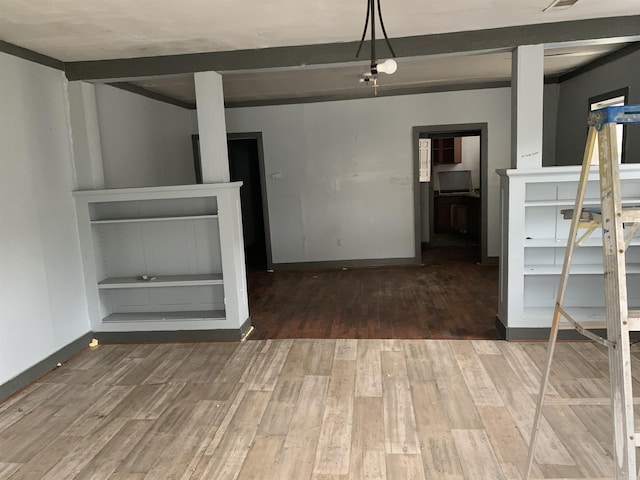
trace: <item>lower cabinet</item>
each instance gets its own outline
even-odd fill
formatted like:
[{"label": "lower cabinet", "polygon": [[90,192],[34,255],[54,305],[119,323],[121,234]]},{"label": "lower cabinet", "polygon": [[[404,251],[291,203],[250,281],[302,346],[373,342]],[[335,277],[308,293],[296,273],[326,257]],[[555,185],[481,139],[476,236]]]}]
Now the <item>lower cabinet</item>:
[{"label": "lower cabinet", "polygon": [[434,234],[445,234],[454,233],[465,234],[475,239],[479,238],[480,230],[480,196],[460,195],[434,196]]}]

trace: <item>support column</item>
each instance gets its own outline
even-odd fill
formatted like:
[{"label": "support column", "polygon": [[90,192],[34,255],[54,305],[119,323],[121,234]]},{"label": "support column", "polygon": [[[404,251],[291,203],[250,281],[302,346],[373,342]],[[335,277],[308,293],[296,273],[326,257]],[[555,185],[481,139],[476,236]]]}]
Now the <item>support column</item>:
[{"label": "support column", "polygon": [[514,49],[512,56],[511,109],[511,166],[515,169],[542,168],[543,103],[544,85],[544,45],[532,45],[520,46]]},{"label": "support column", "polygon": [[196,97],[202,178],[204,183],[230,182],[228,157],[226,125],[225,116],[222,77],[218,72],[198,72],[194,74]]},{"label": "support column", "polygon": [[74,163],[74,188],[81,190],[92,189],[101,189],[105,187],[105,183],[98,118],[95,88],[93,84],[81,81],[71,81],[68,86],[70,124],[72,135],[72,144]]}]

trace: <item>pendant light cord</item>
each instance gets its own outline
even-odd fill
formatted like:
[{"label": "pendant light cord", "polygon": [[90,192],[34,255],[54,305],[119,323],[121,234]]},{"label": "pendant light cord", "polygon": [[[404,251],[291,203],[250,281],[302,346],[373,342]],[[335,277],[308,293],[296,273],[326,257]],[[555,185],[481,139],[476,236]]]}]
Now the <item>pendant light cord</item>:
[{"label": "pendant light cord", "polygon": [[[371,61],[373,66],[376,62],[375,47],[375,0],[367,0],[367,9],[363,31],[359,45],[356,54],[356,58],[359,57],[366,35],[368,28],[369,20],[371,17]],[[384,23],[381,10],[381,0],[377,0],[379,22],[384,36],[385,41],[393,57],[397,57],[388,37]]]}]

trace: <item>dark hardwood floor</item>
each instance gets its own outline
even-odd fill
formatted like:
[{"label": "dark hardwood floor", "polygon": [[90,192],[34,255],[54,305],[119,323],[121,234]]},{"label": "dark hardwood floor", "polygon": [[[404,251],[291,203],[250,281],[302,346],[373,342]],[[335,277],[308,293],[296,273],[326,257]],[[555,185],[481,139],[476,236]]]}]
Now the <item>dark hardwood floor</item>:
[{"label": "dark hardwood floor", "polygon": [[423,254],[423,266],[360,268],[302,271],[250,272],[249,278],[250,313],[254,330],[250,339],[300,338],[411,339],[495,339],[500,337],[495,327],[498,299],[498,265],[476,265],[477,249],[464,247],[440,247],[426,250]]}]

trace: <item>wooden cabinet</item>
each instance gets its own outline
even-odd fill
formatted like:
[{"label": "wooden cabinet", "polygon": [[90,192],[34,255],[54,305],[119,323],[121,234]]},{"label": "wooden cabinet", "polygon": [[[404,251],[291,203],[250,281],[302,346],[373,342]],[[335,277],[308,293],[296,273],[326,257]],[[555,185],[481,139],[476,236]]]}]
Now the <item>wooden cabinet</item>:
[{"label": "wooden cabinet", "polygon": [[479,238],[480,222],[480,200],[479,196],[469,195],[443,195],[434,197],[434,234],[441,234],[456,233],[468,235],[473,238]]},{"label": "wooden cabinet", "polygon": [[447,138],[436,138],[432,139],[432,159],[433,165],[450,164],[458,164],[462,162],[461,150],[462,138],[460,137],[449,137]]}]

